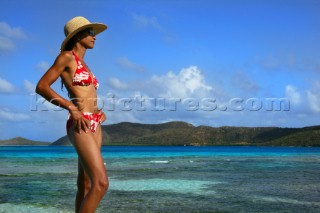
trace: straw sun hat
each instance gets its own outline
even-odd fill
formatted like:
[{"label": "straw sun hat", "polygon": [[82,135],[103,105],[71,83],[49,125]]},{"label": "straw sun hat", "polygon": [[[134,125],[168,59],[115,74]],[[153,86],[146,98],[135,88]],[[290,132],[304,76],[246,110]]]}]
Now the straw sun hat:
[{"label": "straw sun hat", "polygon": [[102,23],[91,23],[90,21],[83,17],[79,16],[73,18],[66,23],[64,27],[64,33],[66,37],[62,43],[61,46],[61,51],[64,51],[66,45],[71,38],[79,32],[87,28],[92,28],[94,31],[96,35],[102,32],[106,29],[107,29],[107,25],[106,25]]}]

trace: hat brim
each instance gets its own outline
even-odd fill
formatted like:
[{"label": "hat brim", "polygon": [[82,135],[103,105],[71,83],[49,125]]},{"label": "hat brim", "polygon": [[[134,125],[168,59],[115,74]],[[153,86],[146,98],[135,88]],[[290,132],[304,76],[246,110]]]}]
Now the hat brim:
[{"label": "hat brim", "polygon": [[97,35],[107,29],[107,25],[106,25],[102,23],[91,23],[80,27],[76,30],[69,34],[64,40],[61,45],[61,46],[60,50],[63,51],[65,50],[66,45],[72,37],[78,33],[79,32],[87,28],[92,28],[94,31],[96,35]]}]

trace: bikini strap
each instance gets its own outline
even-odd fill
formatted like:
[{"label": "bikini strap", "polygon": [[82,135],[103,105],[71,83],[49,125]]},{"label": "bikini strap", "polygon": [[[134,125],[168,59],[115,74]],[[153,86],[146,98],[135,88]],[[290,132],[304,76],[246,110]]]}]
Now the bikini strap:
[{"label": "bikini strap", "polygon": [[77,62],[78,60],[79,62],[79,58],[78,57],[72,49],[71,52],[75,58]]}]

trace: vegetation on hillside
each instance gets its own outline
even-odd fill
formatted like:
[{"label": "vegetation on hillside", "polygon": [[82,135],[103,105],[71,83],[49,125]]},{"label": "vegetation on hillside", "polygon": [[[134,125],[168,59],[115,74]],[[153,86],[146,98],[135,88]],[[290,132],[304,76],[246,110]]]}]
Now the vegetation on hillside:
[{"label": "vegetation on hillside", "polygon": [[[103,136],[103,145],[162,145],[195,146],[239,145],[264,146],[320,146],[320,126],[316,126],[300,128],[259,127],[226,127],[194,126],[188,123],[175,121],[161,124],[143,124],[126,122],[115,124],[102,126]],[[67,137],[67,135],[50,144],[43,142],[29,140],[19,137],[7,140],[0,141],[0,145],[71,145]]]}]

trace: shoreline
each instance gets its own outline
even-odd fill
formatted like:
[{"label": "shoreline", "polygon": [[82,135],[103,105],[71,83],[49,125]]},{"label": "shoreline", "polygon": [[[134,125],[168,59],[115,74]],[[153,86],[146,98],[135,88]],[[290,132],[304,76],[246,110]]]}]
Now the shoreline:
[{"label": "shoreline", "polygon": [[[266,148],[270,147],[279,148],[283,147],[284,148],[320,148],[320,146],[298,146],[274,145],[243,145],[231,144],[207,145],[194,146],[190,145],[128,145],[120,144],[122,145],[117,145],[111,144],[113,145],[102,145],[102,147],[257,147]],[[74,147],[71,145],[52,145],[51,143],[47,145],[0,145],[0,147],[45,147],[49,146],[54,147]]]}]

